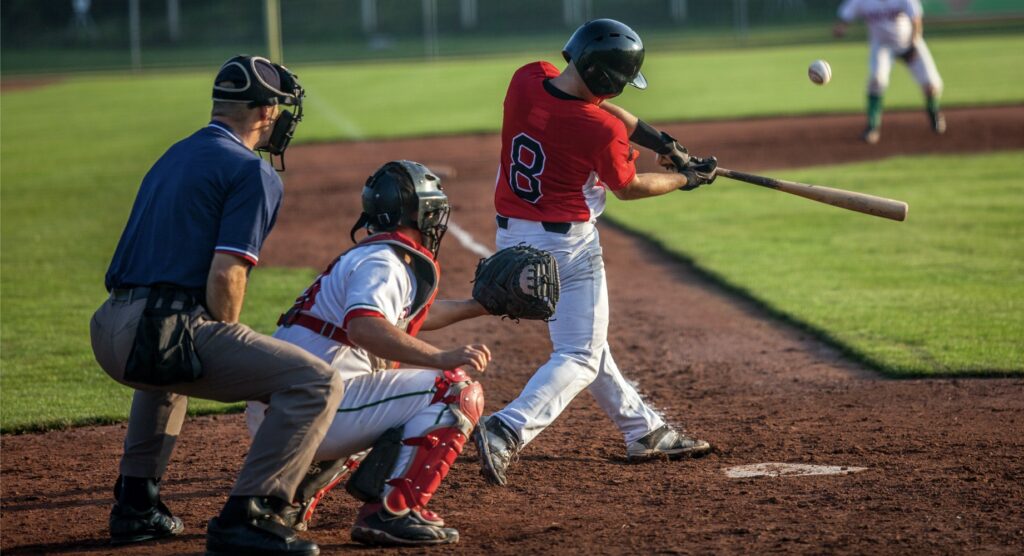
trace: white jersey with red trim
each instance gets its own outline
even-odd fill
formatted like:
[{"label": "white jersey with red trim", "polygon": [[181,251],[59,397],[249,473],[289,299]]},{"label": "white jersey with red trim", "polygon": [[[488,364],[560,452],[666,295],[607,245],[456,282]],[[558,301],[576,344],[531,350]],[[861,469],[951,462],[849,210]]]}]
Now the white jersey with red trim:
[{"label": "white jersey with red trim", "polygon": [[[404,330],[408,323],[416,292],[416,281],[410,266],[404,263],[391,245],[370,243],[353,249],[342,256],[318,279],[319,289],[311,294],[313,305],[303,311],[345,331],[350,320],[355,317],[373,317],[382,318]],[[379,361],[364,350],[330,339],[304,327],[292,325],[279,327],[274,337],[296,344],[324,360],[339,371],[345,379],[379,370]]]},{"label": "white jersey with red trim", "polygon": [[919,0],[846,0],[840,7],[838,11],[839,18],[849,23],[861,18],[867,26],[872,44],[891,47],[900,50],[904,50],[910,46],[912,41],[912,20],[922,16],[923,10]]}]

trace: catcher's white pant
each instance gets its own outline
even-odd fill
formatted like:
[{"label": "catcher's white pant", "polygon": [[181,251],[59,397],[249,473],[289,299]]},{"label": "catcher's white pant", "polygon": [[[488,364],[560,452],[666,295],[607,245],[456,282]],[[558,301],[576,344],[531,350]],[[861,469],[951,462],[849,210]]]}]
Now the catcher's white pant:
[{"label": "catcher's white pant", "polygon": [[548,361],[536,371],[517,398],[495,414],[516,433],[524,444],[530,442],[545,428],[551,424],[579,392],[587,388],[624,435],[626,443],[634,441],[664,424],[662,418],[643,401],[633,386],[626,382],[612,357],[607,340],[609,316],[608,293],[599,235],[593,223],[574,223],[567,235],[545,231],[541,223],[510,218],[507,229],[498,228],[496,243],[499,249],[523,243],[549,252],[556,258],[561,283],[559,300],[554,317],[549,323],[549,331],[554,351]]},{"label": "catcher's white pant", "polygon": [[[888,88],[893,60],[897,53],[893,47],[872,41],[869,59],[868,91],[873,94],[882,95]],[[937,96],[941,95],[943,83],[933,58],[927,45],[922,38],[914,42],[916,50],[916,57],[907,65],[915,80],[927,93],[929,89]]]},{"label": "catcher's white pant", "polygon": [[[428,430],[441,426],[454,426],[457,420],[444,402],[430,403],[436,390],[435,381],[441,373],[435,370],[399,369],[366,374],[345,381],[344,397],[330,426],[314,457],[314,461],[332,460],[350,456],[369,448],[388,429],[404,425],[402,439],[424,436]],[[249,402],[246,411],[246,420],[251,435],[255,435],[263,420],[267,405],[259,402]],[[403,445],[394,469],[399,470],[406,469],[417,447]],[[393,487],[387,486],[384,495]]]}]

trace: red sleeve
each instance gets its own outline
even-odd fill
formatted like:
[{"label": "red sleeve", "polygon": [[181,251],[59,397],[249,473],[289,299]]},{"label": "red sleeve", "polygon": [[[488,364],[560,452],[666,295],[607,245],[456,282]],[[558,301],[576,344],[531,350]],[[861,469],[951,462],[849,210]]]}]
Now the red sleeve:
[{"label": "red sleeve", "polygon": [[597,158],[594,163],[598,177],[605,186],[614,191],[623,189],[633,180],[636,174],[635,160],[640,156],[631,146],[625,133],[625,126],[617,119],[607,127],[610,137],[597,151]]},{"label": "red sleeve", "polygon": [[386,319],[385,315],[375,310],[362,308],[356,308],[358,309],[353,309],[344,315],[342,329],[346,329],[350,321],[355,318],[366,317]]}]

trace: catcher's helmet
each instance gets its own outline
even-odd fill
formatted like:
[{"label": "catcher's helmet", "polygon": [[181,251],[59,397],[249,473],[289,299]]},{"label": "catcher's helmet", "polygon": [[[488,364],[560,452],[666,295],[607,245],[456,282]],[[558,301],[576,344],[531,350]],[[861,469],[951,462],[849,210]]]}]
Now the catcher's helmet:
[{"label": "catcher's helmet", "polygon": [[446,231],[450,208],[448,198],[441,188],[441,179],[423,165],[413,161],[401,160],[387,163],[369,177],[363,189],[362,200],[363,213],[350,232],[353,242],[357,230],[366,227],[371,233],[393,231],[401,225],[419,230],[422,235],[422,244],[436,255],[442,238]]},{"label": "catcher's helmet", "polygon": [[566,62],[572,63],[588,88],[595,96],[604,97],[616,96],[621,93],[627,84],[642,89],[647,88],[647,81],[640,72],[644,59],[644,48],[639,35],[626,25],[618,21],[610,19],[596,19],[588,22],[579,27],[570,38],[563,49],[562,54]]}]

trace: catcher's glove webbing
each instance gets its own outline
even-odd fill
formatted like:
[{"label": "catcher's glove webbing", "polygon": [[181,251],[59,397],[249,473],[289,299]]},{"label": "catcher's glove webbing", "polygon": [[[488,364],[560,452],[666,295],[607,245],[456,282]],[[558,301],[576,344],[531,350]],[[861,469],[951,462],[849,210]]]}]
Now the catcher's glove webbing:
[{"label": "catcher's glove webbing", "polygon": [[472,295],[489,313],[515,319],[548,320],[553,316],[559,296],[559,282],[557,264],[551,253],[521,244],[504,249],[485,259],[481,259],[476,270]]}]

